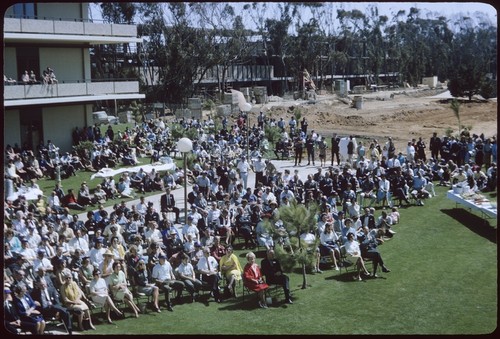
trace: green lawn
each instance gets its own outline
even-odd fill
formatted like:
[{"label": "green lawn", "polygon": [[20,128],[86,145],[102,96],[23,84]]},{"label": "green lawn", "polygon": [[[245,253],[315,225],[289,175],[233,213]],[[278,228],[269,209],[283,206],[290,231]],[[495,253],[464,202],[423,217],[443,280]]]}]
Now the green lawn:
[{"label": "green lawn", "polygon": [[[201,302],[175,306],[173,314],[165,310],[160,314],[150,312],[135,320],[129,311],[127,319],[117,320],[113,326],[103,322],[101,315],[94,315],[97,331],[88,331],[83,334],[199,334],[406,334],[484,334],[493,332],[497,326],[497,265],[496,220],[485,222],[476,215],[455,207],[455,203],[446,199],[446,188],[437,187],[438,196],[431,199],[422,207],[401,208],[402,222],[394,227],[397,234],[379,248],[391,273],[379,273],[380,279],[367,279],[362,282],[353,281],[350,274],[342,273],[326,268],[324,274],[307,275],[309,288],[301,290],[302,277],[298,269],[290,274],[294,305],[283,304],[280,296],[277,304],[265,310],[257,307],[255,295],[242,300],[240,286],[239,297],[217,304],[211,301],[207,305]],[[243,265],[245,252],[236,244],[236,251]],[[495,194],[487,194],[493,200],[497,200]],[[258,253],[258,263],[263,255],[262,251]]]},{"label": "green lawn", "polygon": [[[78,191],[82,182],[86,181],[92,195],[97,185],[101,183],[103,179],[101,178],[96,178],[91,181],[91,176],[96,173],[84,170],[80,170],[76,172],[76,176],[72,176],[61,181],[65,193],[67,193],[68,189],[73,188],[75,195],[78,195]],[[37,181],[37,183],[46,197],[50,196],[51,192],[55,187],[55,180],[44,178]],[[106,207],[111,206],[122,201],[129,201],[137,199],[141,196],[146,196],[144,197],[162,193],[159,191],[155,191],[151,192],[147,192],[144,194],[139,194],[136,192],[134,199],[130,198],[122,198],[110,199],[103,205]],[[138,158],[138,165],[146,165],[150,163],[150,158]],[[71,209],[70,214],[78,214],[82,211],[72,210]],[[97,207],[88,206],[87,211],[95,210]],[[116,175],[114,178],[117,184],[121,175]],[[118,165],[116,168],[129,167],[131,166]],[[178,166],[181,165],[181,160],[175,160]],[[165,172],[161,172],[162,176]]]}]

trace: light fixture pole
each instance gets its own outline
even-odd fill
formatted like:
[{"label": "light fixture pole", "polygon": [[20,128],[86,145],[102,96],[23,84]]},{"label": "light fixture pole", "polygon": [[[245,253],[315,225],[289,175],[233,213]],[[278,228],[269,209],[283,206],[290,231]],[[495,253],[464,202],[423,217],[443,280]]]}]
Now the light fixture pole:
[{"label": "light fixture pole", "polygon": [[185,137],[178,140],[177,145],[178,150],[183,154],[183,164],[184,176],[183,180],[184,186],[184,218],[186,223],[187,221],[187,154],[192,151],[193,147],[192,141],[188,138]]}]

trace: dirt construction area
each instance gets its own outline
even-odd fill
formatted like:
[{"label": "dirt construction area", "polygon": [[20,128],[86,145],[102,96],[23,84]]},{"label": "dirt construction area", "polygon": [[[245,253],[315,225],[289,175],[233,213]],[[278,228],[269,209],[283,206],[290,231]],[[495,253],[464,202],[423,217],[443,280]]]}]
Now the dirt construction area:
[{"label": "dirt construction area", "polygon": [[[421,136],[428,146],[429,140],[434,131],[441,137],[446,135],[446,130],[450,128],[457,134],[458,126],[458,120],[450,105],[452,97],[446,89],[430,89],[407,89],[395,91],[381,91],[361,94],[363,99],[361,105],[353,105],[353,94],[343,98],[333,95],[318,95],[314,101],[296,100],[284,100],[278,97],[270,97],[270,101],[264,105],[254,105],[250,117],[251,126],[256,121],[258,113],[261,109],[268,117],[278,119],[282,116],[287,124],[295,107],[300,107],[302,117],[306,118],[309,124],[308,131],[314,130],[321,135],[328,138],[335,134],[341,137],[352,135],[359,139],[376,139],[382,144],[386,142],[388,136],[392,136],[398,150],[405,152],[407,142],[413,138],[417,139]],[[460,124],[465,127],[470,128],[471,135],[484,133],[485,137],[492,137],[497,135],[497,98],[486,100],[475,98],[470,102],[464,97],[460,102]]]}]

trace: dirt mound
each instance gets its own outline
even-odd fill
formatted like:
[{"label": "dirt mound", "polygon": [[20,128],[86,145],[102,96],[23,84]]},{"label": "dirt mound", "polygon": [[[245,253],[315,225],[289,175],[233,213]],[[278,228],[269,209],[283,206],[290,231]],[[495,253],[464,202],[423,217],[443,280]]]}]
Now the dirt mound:
[{"label": "dirt mound", "polygon": [[[339,98],[334,95],[319,95],[315,103],[303,101],[285,100],[278,105],[263,109],[268,117],[278,119],[282,116],[287,126],[290,118],[296,108],[300,109],[301,116],[306,118],[309,124],[309,130],[313,129],[322,135],[329,137],[334,134],[342,136],[353,135],[359,138],[376,138],[380,141],[392,135],[399,150],[405,151],[407,141],[421,136],[427,143],[434,132],[443,137],[450,128],[455,134],[458,129],[458,121],[450,105],[449,99],[439,97],[444,89],[407,89],[407,90],[375,92],[363,94],[363,107],[359,109],[353,108],[351,97]],[[462,101],[460,108],[460,124],[470,129],[472,133],[479,134],[483,133],[488,137],[497,136],[497,103],[496,99],[486,101],[482,100]],[[250,118],[254,122],[258,113],[252,112]]]}]

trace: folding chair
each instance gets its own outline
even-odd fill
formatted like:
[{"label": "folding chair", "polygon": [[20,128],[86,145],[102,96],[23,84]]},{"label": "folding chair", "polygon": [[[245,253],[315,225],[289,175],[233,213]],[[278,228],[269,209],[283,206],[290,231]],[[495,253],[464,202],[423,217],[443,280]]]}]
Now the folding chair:
[{"label": "folding chair", "polygon": [[66,332],[66,334],[70,334],[69,333],[68,329],[65,323],[60,319],[59,319],[54,316],[49,319],[46,319],[46,332],[48,327],[49,326],[53,326],[57,328],[61,326],[63,326]]},{"label": "folding chair", "polygon": [[148,295],[144,293],[138,291],[136,285],[133,285],[131,290],[134,297],[135,301],[136,304],[143,313],[147,313],[147,306],[151,304],[152,300],[152,295]]},{"label": "folding chair", "polygon": [[[349,271],[351,267],[354,273],[357,269],[356,265],[356,261],[353,260],[354,258],[347,255],[344,244],[340,247],[341,259],[341,265],[339,265],[340,268],[339,273],[341,274],[343,269],[347,274]],[[372,259],[362,257],[363,260],[368,271],[368,269],[367,264],[371,264],[371,271],[373,271],[373,263]]]}]

